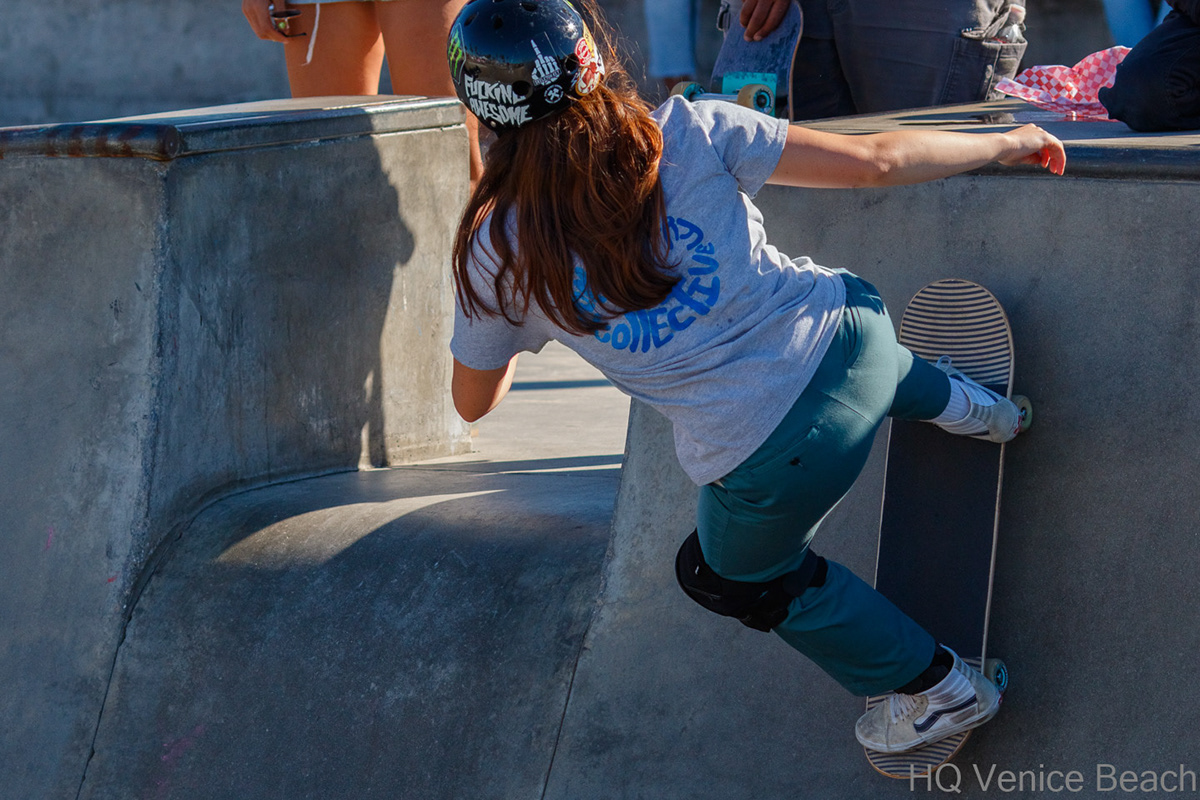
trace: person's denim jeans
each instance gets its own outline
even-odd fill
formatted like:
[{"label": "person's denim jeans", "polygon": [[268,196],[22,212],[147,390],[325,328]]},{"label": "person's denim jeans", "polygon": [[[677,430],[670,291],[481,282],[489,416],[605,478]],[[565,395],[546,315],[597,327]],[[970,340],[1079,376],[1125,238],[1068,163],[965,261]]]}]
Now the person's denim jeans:
[{"label": "person's denim jeans", "polygon": [[1027,45],[1024,41],[998,42],[1008,18],[1009,0],[801,0],[805,28],[793,67],[791,100],[795,119],[800,120],[997,99],[994,86],[1001,78],[1015,75]]}]

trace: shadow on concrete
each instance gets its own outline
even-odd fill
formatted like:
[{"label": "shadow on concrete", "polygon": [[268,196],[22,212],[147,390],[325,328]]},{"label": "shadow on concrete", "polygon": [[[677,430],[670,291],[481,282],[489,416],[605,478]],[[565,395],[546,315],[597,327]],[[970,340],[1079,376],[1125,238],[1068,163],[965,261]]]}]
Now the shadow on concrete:
[{"label": "shadow on concrete", "polygon": [[507,461],[473,460],[468,457],[449,464],[427,466],[428,469],[489,474],[532,472],[543,473],[556,473],[562,475],[583,472],[589,474],[602,473],[614,476],[619,474],[622,458],[620,454]]},{"label": "shadow on concrete", "polygon": [[[0,654],[0,716],[15,722],[0,740],[0,762],[9,765],[0,797],[74,797],[85,775],[123,630],[159,558],[197,512],[215,499],[249,486],[410,456],[399,409],[420,408],[415,387],[431,384],[442,398],[448,359],[435,320],[448,319],[441,249],[461,191],[440,191],[436,181],[404,181],[419,166],[441,163],[460,140],[442,124],[392,137],[369,135],[380,116],[345,108],[329,113],[329,138],[278,139],[277,130],[301,119],[314,131],[322,126],[320,114],[293,107],[275,117],[267,104],[231,114],[193,112],[166,120],[46,129],[40,155],[29,149],[0,161],[0,220],[6,233],[0,244],[0,316],[4,321],[0,442],[0,555],[6,580],[0,586],[0,618],[10,620]],[[119,143],[121,131],[172,130],[182,147],[203,141],[205,153],[160,161],[147,158],[56,158],[51,146],[60,133]],[[408,335],[436,349],[426,363],[405,370]],[[404,117],[403,103],[380,103],[394,117]],[[343,135],[349,123],[362,126],[360,135]],[[436,437],[444,440],[450,429],[438,421]],[[36,131],[17,136],[32,147]]]}]

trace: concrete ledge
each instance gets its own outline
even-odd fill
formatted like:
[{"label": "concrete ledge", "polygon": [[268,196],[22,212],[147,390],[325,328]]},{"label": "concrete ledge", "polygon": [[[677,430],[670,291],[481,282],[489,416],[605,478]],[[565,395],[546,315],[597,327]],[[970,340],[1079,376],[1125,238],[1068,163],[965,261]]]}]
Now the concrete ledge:
[{"label": "concrete ledge", "polygon": [[26,143],[26,157],[0,160],[0,326],[5,331],[0,357],[0,560],[5,566],[0,588],[0,717],[11,721],[0,741],[0,762],[8,766],[2,797],[67,797],[77,793],[123,627],[153,557],[209,501],[241,488],[314,474],[468,451],[470,437],[448,399],[453,294],[448,269],[453,231],[467,193],[466,132],[457,102],[389,98],[354,107],[343,100],[253,104],[110,123],[42,129],[43,154],[65,128],[96,135],[77,139],[79,153],[108,153],[101,139],[133,123],[153,141],[179,144],[134,158],[34,158],[35,131],[0,131],[0,141]]},{"label": "concrete ledge", "polygon": [[76,124],[60,124],[0,129],[0,159],[21,156],[58,157],[133,157],[164,161],[191,155],[374,134],[391,133],[463,125],[466,114],[460,104],[445,99],[386,97],[381,98],[324,97],[316,107],[311,99],[272,100]]}]

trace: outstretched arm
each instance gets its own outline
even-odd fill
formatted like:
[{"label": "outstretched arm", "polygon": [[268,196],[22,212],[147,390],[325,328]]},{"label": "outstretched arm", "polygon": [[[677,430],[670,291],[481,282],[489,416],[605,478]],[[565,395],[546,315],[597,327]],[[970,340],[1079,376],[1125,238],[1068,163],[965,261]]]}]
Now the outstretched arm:
[{"label": "outstretched arm", "polygon": [[1020,164],[1040,165],[1058,176],[1064,173],[1066,158],[1062,143],[1058,139],[1032,124],[1002,133],[962,133],[924,130],[900,131],[860,135],[846,135],[823,132],[793,125],[789,129],[782,158],[768,182],[787,185],[817,188],[852,188],[903,185],[939,179],[997,162],[1009,166]]},{"label": "outstretched arm", "polygon": [[468,422],[473,422],[483,417],[498,405],[510,389],[517,364],[517,356],[514,356],[506,366],[491,370],[478,370],[464,366],[456,358],[453,363],[452,382],[452,397],[456,410],[462,418]]}]

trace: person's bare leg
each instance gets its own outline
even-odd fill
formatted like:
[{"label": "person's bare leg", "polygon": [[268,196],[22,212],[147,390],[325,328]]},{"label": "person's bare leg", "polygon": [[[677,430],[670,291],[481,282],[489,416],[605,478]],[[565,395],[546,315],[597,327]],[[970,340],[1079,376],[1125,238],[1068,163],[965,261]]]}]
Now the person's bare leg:
[{"label": "person's bare leg", "polygon": [[[446,46],[452,22],[467,0],[389,0],[373,4],[386,47],[388,65],[394,93],[398,95],[456,96],[446,56]],[[482,172],[478,120],[468,112],[467,127],[470,140],[470,180],[473,189]]]},{"label": "person's bare leg", "polygon": [[335,95],[377,95],[384,54],[384,47],[373,3],[363,2],[321,3],[319,20],[314,43],[313,28],[317,22],[316,5],[292,5],[302,13],[291,21],[288,33],[292,35],[284,46],[290,87],[293,97],[305,97]]}]

